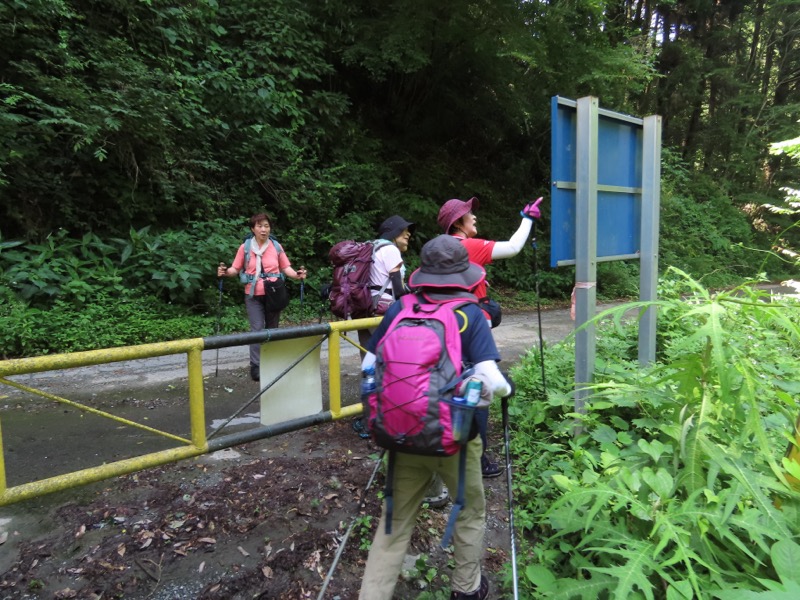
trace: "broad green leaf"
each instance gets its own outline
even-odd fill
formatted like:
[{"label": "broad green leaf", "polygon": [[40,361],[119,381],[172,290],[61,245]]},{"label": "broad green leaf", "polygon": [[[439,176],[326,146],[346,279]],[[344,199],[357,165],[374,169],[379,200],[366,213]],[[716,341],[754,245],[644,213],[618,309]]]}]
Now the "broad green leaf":
[{"label": "broad green leaf", "polygon": [[649,468],[645,468],[642,473],[642,480],[663,500],[669,498],[672,494],[674,482],[673,478],[665,469],[661,468],[654,472]]},{"label": "broad green leaf", "polygon": [[669,586],[668,585],[666,596],[667,600],[691,600],[694,596],[691,584],[687,581],[678,581]]},{"label": "broad green leaf", "polygon": [[637,444],[640,449],[652,457],[653,461],[657,463],[662,454],[665,452],[666,448],[661,442],[656,439],[649,442],[644,439],[639,439]]},{"label": "broad green leaf", "polygon": [[554,591],[556,578],[554,574],[546,567],[542,565],[528,565],[525,570],[525,574],[529,581],[535,585],[539,591],[546,593]]},{"label": "broad green leaf", "polygon": [[584,579],[580,580],[563,578],[557,580],[557,590],[551,597],[556,600],[574,600],[579,597],[582,600],[595,600],[603,596],[603,592],[613,589],[615,583],[612,578],[601,574],[597,574],[590,579]]},{"label": "broad green leaf", "polygon": [[795,460],[784,457],[782,460],[782,464],[784,468],[790,475],[796,479],[800,480],[800,465]]},{"label": "broad green leaf", "polygon": [[789,582],[800,583],[800,545],[790,539],[784,539],[777,542],[772,546],[771,555],[774,568],[783,583],[788,584]]}]

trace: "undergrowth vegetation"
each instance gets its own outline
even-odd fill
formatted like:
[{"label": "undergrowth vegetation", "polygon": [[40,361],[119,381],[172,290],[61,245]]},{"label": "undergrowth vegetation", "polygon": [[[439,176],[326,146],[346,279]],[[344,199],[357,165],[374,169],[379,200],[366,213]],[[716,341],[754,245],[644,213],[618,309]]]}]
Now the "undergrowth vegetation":
[{"label": "undergrowth vegetation", "polygon": [[712,293],[684,273],[671,269],[660,287],[657,363],[642,368],[637,363],[637,312],[644,307],[638,302],[610,310],[597,318],[597,358],[595,380],[583,414],[576,413],[571,393],[574,383],[574,338],[544,349],[545,391],[541,379],[542,356],[534,348],[513,372],[518,390],[510,408],[515,466],[514,480],[518,520],[523,531],[520,571],[524,598],[723,598],[795,597],[800,585],[796,565],[800,557],[800,493],[791,485],[800,479],[800,465],[787,457],[792,450],[797,458],[795,431],[800,387],[800,303],[790,299],[770,302],[751,282],[731,291]]},{"label": "undergrowth vegetation", "polygon": [[[131,229],[127,238],[102,239],[91,232],[76,240],[60,229],[39,244],[0,242],[0,357],[18,357],[116,347],[245,331],[249,328],[243,304],[242,285],[235,279],[217,280],[214,266],[221,260],[231,261],[247,230],[236,220],[216,220],[190,224],[186,229],[156,233],[148,227],[137,230]],[[301,305],[298,283],[288,282],[294,300],[282,314],[283,323],[317,318],[320,301],[315,293],[320,278],[317,273],[306,285],[307,293]]]}]

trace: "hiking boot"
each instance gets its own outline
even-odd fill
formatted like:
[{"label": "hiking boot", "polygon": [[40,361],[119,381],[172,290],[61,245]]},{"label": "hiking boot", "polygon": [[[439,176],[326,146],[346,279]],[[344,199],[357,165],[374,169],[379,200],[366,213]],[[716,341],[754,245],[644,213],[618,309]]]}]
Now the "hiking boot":
[{"label": "hiking boot", "polygon": [[251,364],[250,367],[250,376],[252,380],[257,382],[260,381],[260,370],[259,365],[255,365]]},{"label": "hiking boot", "polygon": [[502,470],[498,463],[490,460],[486,455],[481,455],[481,466],[482,476],[485,478],[493,478],[498,476],[502,474]]},{"label": "hiking boot", "polygon": [[353,430],[358,434],[361,439],[369,439],[370,435],[367,431],[363,423],[362,417],[359,417],[353,420],[352,425]]},{"label": "hiking boot", "polygon": [[452,591],[450,598],[450,600],[484,600],[488,597],[489,591],[489,583],[487,578],[483,575],[481,575],[481,581],[478,589],[470,593]]},{"label": "hiking boot", "polygon": [[423,498],[423,504],[427,504],[429,508],[435,508],[433,509],[441,508],[447,505],[450,499],[449,492],[446,486],[442,483],[442,489],[441,493],[435,496],[431,496]]}]

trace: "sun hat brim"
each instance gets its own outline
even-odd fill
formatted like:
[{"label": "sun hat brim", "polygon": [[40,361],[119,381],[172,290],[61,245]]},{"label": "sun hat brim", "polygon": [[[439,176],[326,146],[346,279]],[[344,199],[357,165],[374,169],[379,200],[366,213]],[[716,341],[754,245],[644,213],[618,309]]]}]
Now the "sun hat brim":
[{"label": "sun hat brim", "polygon": [[444,233],[448,233],[453,224],[468,213],[476,211],[479,207],[479,200],[475,197],[465,201],[458,199],[450,199],[441,207],[437,219],[437,223]]},{"label": "sun hat brim", "polygon": [[439,289],[442,288],[455,288],[469,291],[475,287],[484,280],[486,275],[484,270],[481,266],[470,262],[465,270],[454,273],[434,273],[429,270],[424,273],[419,267],[410,275],[408,283],[410,288],[418,288],[422,287]]}]

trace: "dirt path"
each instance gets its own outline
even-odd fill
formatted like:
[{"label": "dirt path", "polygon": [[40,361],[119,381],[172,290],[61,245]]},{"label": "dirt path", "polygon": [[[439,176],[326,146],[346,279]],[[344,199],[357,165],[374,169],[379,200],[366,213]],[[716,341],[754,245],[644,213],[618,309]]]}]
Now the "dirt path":
[{"label": "dirt path", "polygon": [[[376,465],[379,449],[355,436],[348,421],[323,425],[169,465],[0,508],[0,598],[119,598],[142,599],[316,598],[346,530],[353,523],[352,532],[324,598],[344,600],[356,598],[369,544],[380,512],[378,493],[384,483],[381,473],[364,497],[364,490]],[[41,478],[168,447],[170,443],[150,434],[4,388],[0,400],[8,486]],[[185,357],[165,358],[20,377],[21,382],[183,435],[187,434]],[[423,510],[409,552],[408,571],[397,589],[397,598],[415,598],[424,589],[448,589],[451,557],[437,545],[449,510]],[[258,388],[247,376],[245,348],[237,348],[204,355],[206,407],[209,429],[234,412]],[[485,565],[495,591],[500,589],[509,558],[505,477],[485,480],[488,507]],[[493,331],[507,368],[539,341],[536,313],[505,314],[503,324]],[[560,340],[573,329],[566,310],[543,312],[543,336],[549,342]],[[357,399],[358,355],[345,344],[342,366],[344,398]],[[496,423],[490,431],[492,453],[502,453],[501,430]],[[258,423],[257,404],[234,426],[245,427]]]}]

